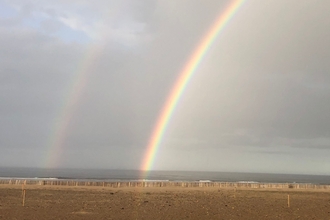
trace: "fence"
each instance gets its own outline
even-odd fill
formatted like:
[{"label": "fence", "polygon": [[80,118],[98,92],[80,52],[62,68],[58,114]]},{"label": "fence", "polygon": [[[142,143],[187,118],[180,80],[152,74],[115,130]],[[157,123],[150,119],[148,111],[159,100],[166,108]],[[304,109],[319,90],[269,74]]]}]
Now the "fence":
[{"label": "fence", "polygon": [[232,188],[238,188],[269,189],[325,189],[330,190],[330,185],[326,185],[295,183],[250,183],[228,182],[173,182],[169,181],[163,182],[147,182],[143,181],[127,182],[108,182],[86,181],[60,180],[47,180],[15,179],[1,179],[0,184],[19,185],[36,185],[59,186],[87,186],[110,187],[114,188],[125,187],[203,187]]}]

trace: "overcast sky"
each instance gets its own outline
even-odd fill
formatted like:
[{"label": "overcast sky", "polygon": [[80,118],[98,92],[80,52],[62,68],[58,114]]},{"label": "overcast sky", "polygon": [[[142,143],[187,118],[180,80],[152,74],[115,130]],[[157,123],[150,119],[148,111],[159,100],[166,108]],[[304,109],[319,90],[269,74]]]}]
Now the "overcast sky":
[{"label": "overcast sky", "polygon": [[[192,53],[215,20],[231,2],[214,0],[180,0],[176,1],[160,0],[97,0],[93,1],[81,0],[0,0],[0,166],[103,168],[110,169],[140,169],[149,139],[163,105],[177,77]],[[188,85],[170,121],[158,152],[152,169],[294,173],[329,174],[330,164],[330,1],[290,0],[247,0],[216,39]]]}]

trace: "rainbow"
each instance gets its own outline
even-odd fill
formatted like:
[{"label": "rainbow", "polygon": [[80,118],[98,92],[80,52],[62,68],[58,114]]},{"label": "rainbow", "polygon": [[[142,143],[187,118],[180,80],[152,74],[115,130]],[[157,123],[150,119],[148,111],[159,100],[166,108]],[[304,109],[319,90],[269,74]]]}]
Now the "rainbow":
[{"label": "rainbow", "polygon": [[82,95],[83,90],[87,83],[88,76],[92,71],[93,65],[100,55],[101,48],[92,44],[86,51],[80,64],[75,72],[69,85],[68,94],[66,95],[67,99],[66,98],[61,106],[59,116],[55,118],[53,130],[49,138],[48,145],[46,149],[46,155],[44,156],[44,160],[43,165],[49,168],[53,168],[58,166],[59,162],[64,150],[64,141],[68,132],[69,126],[75,112],[75,109]]},{"label": "rainbow", "polygon": [[198,46],[184,67],[179,76],[173,88],[170,93],[164,106],[158,119],[149,141],[144,159],[142,165],[141,170],[146,171],[150,170],[154,162],[157,151],[158,150],[168,124],[170,120],[174,110],[187,85],[201,62],[203,58],[219,34],[223,30],[230,20],[238,10],[243,4],[246,0],[234,0],[226,9],[216,20]]},{"label": "rainbow", "polygon": [[[65,98],[59,109],[59,114],[54,120],[53,126],[47,143],[46,150],[44,154],[41,166],[44,166],[49,168],[53,168],[58,166],[63,155],[64,149],[64,143],[67,136],[70,123],[74,115],[75,111],[83,93],[84,89],[87,85],[88,77],[92,73],[95,68],[95,64],[102,54],[102,51],[105,45],[107,37],[106,32],[96,32],[91,34],[98,39],[95,43],[89,43],[85,51],[82,55],[82,60],[78,63],[77,68],[72,77],[71,82],[68,83],[67,94],[65,94],[66,100]],[[117,16],[125,9],[119,8],[111,10],[111,15],[103,18],[107,20],[112,19],[117,19]]]}]

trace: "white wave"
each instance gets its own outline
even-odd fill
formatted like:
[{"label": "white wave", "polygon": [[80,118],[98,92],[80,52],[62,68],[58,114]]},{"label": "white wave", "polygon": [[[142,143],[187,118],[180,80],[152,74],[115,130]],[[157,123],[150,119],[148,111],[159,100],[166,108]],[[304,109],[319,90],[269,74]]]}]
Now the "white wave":
[{"label": "white wave", "polygon": [[239,181],[236,183],[258,183],[260,182],[252,181]]},{"label": "white wave", "polygon": [[159,180],[147,179],[143,179],[138,181],[149,182],[167,182],[170,180]]},{"label": "white wave", "polygon": [[58,180],[58,178],[54,178],[52,177],[48,178],[36,177],[25,177],[27,178],[21,177],[0,177],[0,179],[7,180]]}]

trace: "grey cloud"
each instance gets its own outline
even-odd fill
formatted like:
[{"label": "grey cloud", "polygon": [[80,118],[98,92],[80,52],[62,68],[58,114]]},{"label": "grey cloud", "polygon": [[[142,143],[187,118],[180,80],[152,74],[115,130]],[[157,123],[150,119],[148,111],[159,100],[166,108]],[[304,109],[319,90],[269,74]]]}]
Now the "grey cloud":
[{"label": "grey cloud", "polygon": [[[124,1],[119,3],[114,1],[30,1],[30,7],[25,6],[25,0],[4,1],[20,9],[21,15],[0,21],[0,144],[2,165],[21,165],[4,158],[20,158],[31,166],[42,166],[41,161],[49,148],[56,124],[65,118],[68,122],[63,143],[62,166],[75,167],[91,163],[93,167],[114,168],[135,168],[139,166],[160,112],[169,93],[180,72],[196,47],[214,21],[231,1],[206,1],[175,1]],[[307,1],[270,1],[262,3],[250,0],[245,2],[211,46],[185,90],[170,120],[155,161],[155,169],[194,169],[238,171],[258,171],[258,163],[273,172],[285,171],[286,167],[279,162],[290,158],[293,172],[302,172],[300,157],[309,158],[310,172],[326,167],[316,160],[323,157],[320,152],[328,152],[330,122],[329,109],[330,85],[328,56],[330,58],[328,3],[314,3]],[[99,27],[107,28],[102,40],[78,41],[65,41],[65,35],[71,36],[71,32],[64,32],[70,22],[77,22],[77,29],[96,33]],[[24,19],[37,18],[38,28],[21,25]],[[75,88],[80,91],[75,100],[70,100]],[[65,103],[69,99],[70,111],[65,112]],[[81,81],[82,88],[72,86]],[[59,18],[73,19],[65,22]],[[63,35],[56,35],[61,30]]]}]

